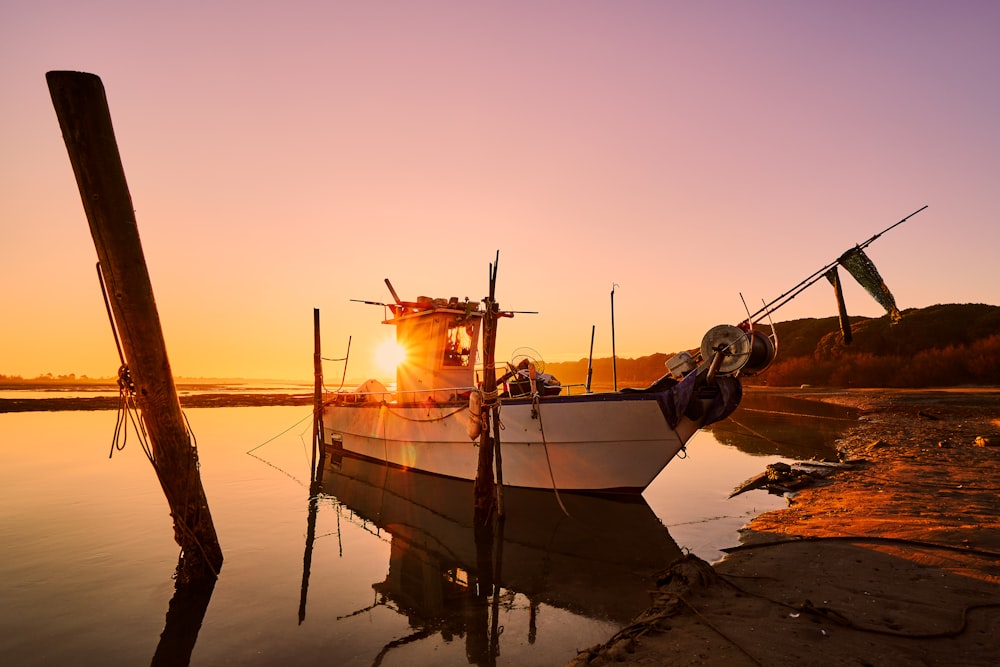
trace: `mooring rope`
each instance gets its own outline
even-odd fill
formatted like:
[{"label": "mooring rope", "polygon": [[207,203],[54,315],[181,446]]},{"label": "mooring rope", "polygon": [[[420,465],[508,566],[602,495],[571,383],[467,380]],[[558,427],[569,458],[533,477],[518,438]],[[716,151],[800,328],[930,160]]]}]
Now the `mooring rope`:
[{"label": "mooring rope", "polygon": [[[118,412],[109,459],[113,456],[114,451],[123,451],[127,440],[128,422],[132,423],[144,452],[151,465],[169,504],[173,507],[170,496],[170,486],[164,483],[163,472],[157,464],[148,436],[141,411],[135,401],[136,390],[124,355],[101,266],[99,261],[96,268],[103,297],[121,365],[118,372],[119,398]],[[217,579],[219,571],[215,568],[207,551],[195,532],[188,524],[184,517],[172,512],[177,529],[187,535],[202,553],[203,560]],[[185,429],[194,459],[194,470],[200,469],[197,448],[197,442],[186,414],[181,411],[185,422]],[[190,507],[189,501],[192,489],[196,483],[189,467],[184,484],[184,507]],[[184,550],[181,546],[181,560],[184,555]]]},{"label": "mooring rope", "polygon": [[[409,417],[404,415],[389,407],[388,403],[383,400],[382,405],[386,410],[386,411],[401,419],[408,421],[422,423],[431,423],[439,421],[443,421],[464,410],[468,409],[467,405],[455,409],[452,412],[435,417],[426,419]],[[430,410],[432,406],[428,406],[427,409]]]},{"label": "mooring rope", "polygon": [[553,490],[558,503],[563,512],[567,517],[571,516],[561,499],[555,480],[546,440],[540,408],[540,402],[539,395],[536,391],[532,398],[532,406],[533,411],[538,418],[543,447]]},{"label": "mooring rope", "polygon": [[132,382],[127,365],[122,364],[118,372],[119,400],[118,410],[109,458],[112,458],[114,452],[123,450],[127,444],[128,425],[130,421],[139,439],[140,444],[148,460],[155,466],[155,461],[149,440],[140,411],[135,401],[135,388]]},{"label": "mooring rope", "polygon": [[[164,483],[163,473],[155,458],[140,410],[135,401],[135,387],[131,380],[127,365],[123,365],[119,370],[119,406],[109,459],[114,452],[123,450],[127,441],[128,425],[131,422],[146,457],[150,463],[171,507],[175,506],[170,495],[170,486]],[[217,579],[219,572],[213,565],[207,550],[184,516],[172,512],[176,528],[194,542],[201,554],[204,562]],[[200,468],[197,450],[197,440],[187,415],[181,410],[196,470]],[[183,507],[189,507],[190,495],[195,485],[195,479],[189,467],[183,485],[184,500]],[[181,546],[181,560],[184,555],[184,550]]]},{"label": "mooring rope", "polygon": [[[958,621],[953,627],[942,630],[924,632],[875,627],[859,624],[842,612],[827,606],[816,606],[809,599],[799,604],[786,602],[748,589],[735,583],[730,575],[720,575],[720,579],[740,594],[755,597],[773,604],[784,607],[798,613],[806,613],[818,618],[831,621],[843,627],[866,633],[911,639],[937,639],[957,637],[967,630],[969,612],[981,609],[993,609],[1000,608],[1000,602],[994,601],[964,605],[959,610]],[[921,544],[921,546],[943,546],[941,545],[929,545]],[[761,543],[766,546],[773,543]]]},{"label": "mooring rope", "polygon": [[283,431],[269,438],[246,452],[247,454],[251,454],[258,449],[284,435],[299,425],[307,419],[313,417],[313,412],[311,411],[304,416],[304,417],[287,428]]},{"label": "mooring rope", "polygon": [[857,417],[848,417],[812,414],[791,412],[787,411],[769,410],[754,408],[743,407],[741,411],[748,412],[752,412],[769,415],[776,415],[794,417],[799,418],[799,417],[811,420],[829,420],[838,421],[857,422]]},{"label": "mooring rope", "polygon": [[502,401],[500,397],[500,392],[498,388],[494,388],[494,390],[488,392],[483,390],[477,390],[482,397],[482,402],[480,414],[483,419],[483,428],[487,428],[486,417],[487,414],[491,415],[495,414],[497,426],[500,430],[505,430],[505,426],[500,418],[502,406]]},{"label": "mooring rope", "polygon": [[744,429],[752,435],[763,440],[779,449],[783,443],[778,442],[764,435],[740,422],[730,417],[729,420],[736,425]]}]

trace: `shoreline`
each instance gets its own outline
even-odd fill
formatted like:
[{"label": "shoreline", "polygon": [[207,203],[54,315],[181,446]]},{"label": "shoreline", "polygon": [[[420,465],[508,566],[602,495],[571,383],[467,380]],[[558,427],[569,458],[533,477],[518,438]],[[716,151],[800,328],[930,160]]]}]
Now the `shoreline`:
[{"label": "shoreline", "polygon": [[[282,406],[312,405],[314,399],[311,394],[294,393],[206,393],[204,394],[180,394],[179,399],[182,408]],[[0,398],[0,414],[20,412],[118,410],[122,399],[118,396],[94,396],[92,397],[76,397],[14,398],[10,399]]]},{"label": "shoreline", "polygon": [[661,573],[647,610],[603,644],[582,651],[568,664],[574,667],[606,665],[861,665],[994,665],[1000,647],[1000,389],[866,390],[809,388],[798,390],[763,390],[859,408],[862,417],[837,443],[843,457],[864,462],[838,471],[795,495],[788,507],[758,515],[741,532],[741,544],[715,565],[687,555]]}]

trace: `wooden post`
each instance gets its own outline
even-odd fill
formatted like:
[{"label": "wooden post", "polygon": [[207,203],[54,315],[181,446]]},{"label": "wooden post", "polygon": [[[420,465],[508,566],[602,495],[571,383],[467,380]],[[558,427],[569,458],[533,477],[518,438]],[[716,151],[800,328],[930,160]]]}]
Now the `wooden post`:
[{"label": "wooden post", "polygon": [[[490,414],[490,423],[485,425],[482,431],[478,459],[477,474],[474,487],[476,524],[480,525],[486,522],[492,513],[496,496],[493,470],[495,441],[494,434],[489,425],[493,423],[495,398],[484,401],[490,410],[483,414]],[[483,392],[486,397],[494,397],[497,389],[495,362],[496,327],[497,319],[497,306],[495,299],[496,264],[490,266],[489,295],[485,301],[485,313],[483,319]]]},{"label": "wooden post", "polygon": [[218,575],[223,559],[199,473],[197,449],[188,431],[180,407],[140,240],[134,211],[114,133],[106,95],[100,78],[89,73],[54,71],[45,76],[74,171],[109,294],[111,306],[135,391],[135,400],[150,440],[154,467],[166,497],[173,517],[175,538],[182,550],[177,572],[178,581],[195,581]]}]

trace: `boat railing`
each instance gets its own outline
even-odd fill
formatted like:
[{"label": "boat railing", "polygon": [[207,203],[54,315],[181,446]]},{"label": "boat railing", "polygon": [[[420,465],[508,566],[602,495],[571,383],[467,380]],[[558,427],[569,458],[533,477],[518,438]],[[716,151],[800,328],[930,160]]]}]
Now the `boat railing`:
[{"label": "boat railing", "polygon": [[342,391],[336,392],[335,400],[348,403],[427,403],[433,402],[440,403],[463,403],[467,404],[469,395],[478,389],[469,385],[464,387],[444,387],[429,389],[398,391],[389,389],[373,391]]},{"label": "boat railing", "polygon": [[[401,392],[389,389],[373,391],[348,391],[344,390],[335,392],[335,401],[349,403],[426,403],[430,402],[443,403],[467,403],[470,394],[481,388],[470,386],[460,386],[458,387],[442,387],[433,389],[409,390]],[[560,384],[562,396],[581,395],[589,393],[585,384],[581,383]],[[443,401],[441,396],[447,396]]]}]

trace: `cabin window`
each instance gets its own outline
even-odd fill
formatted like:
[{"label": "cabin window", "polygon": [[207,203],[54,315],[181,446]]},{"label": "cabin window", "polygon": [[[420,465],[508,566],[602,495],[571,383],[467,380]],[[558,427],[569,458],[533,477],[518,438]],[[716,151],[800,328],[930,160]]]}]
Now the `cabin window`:
[{"label": "cabin window", "polygon": [[471,323],[461,322],[456,322],[448,324],[443,362],[444,366],[461,367],[468,367],[471,363],[472,335],[475,329]]}]

